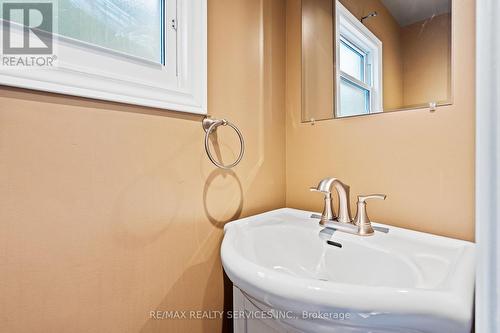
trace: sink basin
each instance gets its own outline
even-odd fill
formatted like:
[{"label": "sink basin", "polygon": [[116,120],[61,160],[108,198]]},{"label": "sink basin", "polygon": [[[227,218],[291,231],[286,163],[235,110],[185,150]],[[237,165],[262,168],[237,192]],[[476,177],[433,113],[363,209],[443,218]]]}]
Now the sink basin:
[{"label": "sink basin", "polygon": [[471,332],[474,286],[474,243],[467,242],[375,223],[372,225],[388,228],[388,233],[376,231],[374,236],[364,237],[322,228],[309,212],[285,208],[232,222],[226,225],[221,251],[223,265],[236,290],[246,301],[237,306],[249,304],[258,311],[274,311],[285,315],[272,318],[272,331],[315,332],[427,332],[452,333]]}]

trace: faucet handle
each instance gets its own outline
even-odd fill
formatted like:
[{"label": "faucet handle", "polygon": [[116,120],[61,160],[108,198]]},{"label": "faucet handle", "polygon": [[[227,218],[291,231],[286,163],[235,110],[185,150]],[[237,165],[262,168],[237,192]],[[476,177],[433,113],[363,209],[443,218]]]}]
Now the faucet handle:
[{"label": "faucet handle", "polygon": [[317,192],[326,194],[331,193],[330,191],[326,190],[319,189],[315,187],[310,187],[309,191],[310,190],[312,192]]},{"label": "faucet handle", "polygon": [[318,188],[313,187],[309,187],[311,192],[316,192],[324,194],[324,208],[321,216],[320,223],[322,225],[329,221],[334,219],[336,217],[333,208],[331,200],[332,200],[330,191],[324,187],[318,186]]},{"label": "faucet handle", "polygon": [[362,202],[364,203],[367,201],[365,200],[376,199],[385,200],[387,196],[384,194],[373,194],[369,195],[362,195],[358,196],[358,202]]},{"label": "faucet handle", "polygon": [[367,214],[366,207],[366,200],[376,199],[385,200],[387,195],[381,194],[372,194],[370,195],[362,195],[358,196],[357,211],[356,216],[354,220],[354,224],[359,228],[358,234],[365,236],[372,235],[374,231],[369,218]]},{"label": "faucet handle", "polygon": [[324,193],[331,193],[331,188],[332,184],[336,179],[331,177],[327,177],[327,178],[321,180],[316,187],[311,187],[310,190],[312,191]]}]

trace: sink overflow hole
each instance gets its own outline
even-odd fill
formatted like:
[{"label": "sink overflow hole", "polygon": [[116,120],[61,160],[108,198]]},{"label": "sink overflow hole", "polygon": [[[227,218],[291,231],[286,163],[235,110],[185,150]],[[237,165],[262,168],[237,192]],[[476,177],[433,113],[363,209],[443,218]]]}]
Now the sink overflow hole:
[{"label": "sink overflow hole", "polygon": [[327,243],[330,245],[337,246],[335,247],[342,248],[342,244],[340,244],[340,243],[329,240],[327,240]]}]

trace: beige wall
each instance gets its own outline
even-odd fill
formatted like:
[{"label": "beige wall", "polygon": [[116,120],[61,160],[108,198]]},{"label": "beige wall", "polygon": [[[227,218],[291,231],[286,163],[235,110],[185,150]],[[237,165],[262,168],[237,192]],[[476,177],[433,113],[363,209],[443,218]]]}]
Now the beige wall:
[{"label": "beige wall", "polygon": [[451,95],[451,70],[450,66],[451,50],[451,16],[448,14],[443,14],[430,19],[415,23],[401,28],[401,35],[403,59],[403,77],[404,105],[410,106],[432,102],[448,102]]},{"label": "beige wall", "polygon": [[302,95],[303,111],[302,118],[304,121],[324,119],[328,119],[334,116],[334,84],[335,80],[334,65],[334,52],[333,41],[335,40],[334,31],[334,25],[332,20],[333,12],[333,0],[301,0],[302,10],[301,19],[296,23],[302,26],[302,78],[303,86]]},{"label": "beige wall", "polygon": [[389,111],[403,107],[403,60],[401,41],[400,26],[380,0],[339,0],[355,17],[360,18],[371,12],[376,11],[378,16],[369,18],[364,21],[365,26],[382,41],[383,47],[383,104],[384,111]]},{"label": "beige wall", "polygon": [[456,1],[453,10],[454,24],[453,28],[454,48],[461,51],[453,53],[453,73],[454,101],[452,106],[441,107],[434,113],[422,110],[387,113],[353,118],[322,121],[313,125],[300,123],[300,28],[288,17],[299,17],[295,0],[287,0],[287,85],[286,196],[287,206],[319,211],[323,202],[318,195],[308,191],[309,186],[314,185],[325,176],[336,176],[351,185],[352,201],[357,194],[384,192],[389,196],[385,202],[370,202],[368,209],[371,218],[384,223],[469,240],[473,240],[474,220],[474,75],[475,56],[474,23],[475,9],[473,0]]},{"label": "beige wall", "polygon": [[[223,283],[219,252],[223,224],[228,220],[285,206],[284,17],[284,2],[277,0],[209,0],[209,112],[217,117],[227,117],[240,126],[247,143],[247,152],[242,163],[233,172],[221,172],[210,164],[203,149],[203,133],[200,117],[152,109],[4,88],[0,88],[0,296],[0,332],[221,332],[222,320],[150,320],[150,310],[223,309]],[[237,153],[236,139],[223,128],[219,138],[224,144],[222,151],[227,161]]]}]

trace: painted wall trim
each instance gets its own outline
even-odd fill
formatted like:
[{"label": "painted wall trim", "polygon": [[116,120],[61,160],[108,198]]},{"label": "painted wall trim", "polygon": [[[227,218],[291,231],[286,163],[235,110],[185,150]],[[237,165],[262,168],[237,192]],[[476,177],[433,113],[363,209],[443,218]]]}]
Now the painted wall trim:
[{"label": "painted wall trim", "polygon": [[500,100],[498,96],[500,76],[500,68],[498,60],[500,56],[500,37],[498,33],[500,25],[495,17],[500,9],[500,3],[496,0],[484,0],[476,2],[476,58],[476,176],[476,231],[477,253],[476,294],[476,332],[498,332],[500,325],[499,291],[500,287],[500,267],[499,263],[500,247],[498,241],[500,237],[499,221],[500,193],[499,183],[500,167],[498,150],[500,146],[499,136],[500,124],[498,114],[500,107]]}]

